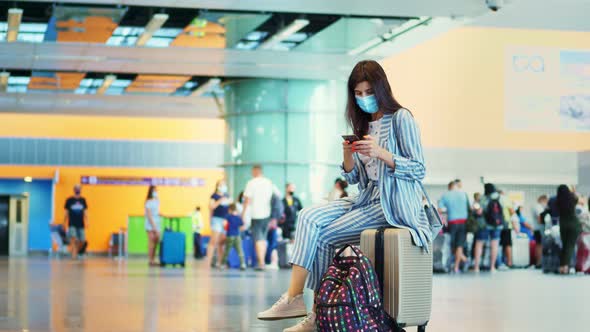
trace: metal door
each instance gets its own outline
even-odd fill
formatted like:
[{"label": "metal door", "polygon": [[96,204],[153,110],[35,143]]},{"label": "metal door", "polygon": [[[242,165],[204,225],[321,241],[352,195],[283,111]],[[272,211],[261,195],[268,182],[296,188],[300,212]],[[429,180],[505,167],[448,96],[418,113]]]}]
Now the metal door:
[{"label": "metal door", "polygon": [[28,196],[11,196],[9,202],[9,235],[10,233],[9,242],[10,242],[9,249],[9,256],[25,256],[28,252],[28,234],[29,212],[29,200]]}]

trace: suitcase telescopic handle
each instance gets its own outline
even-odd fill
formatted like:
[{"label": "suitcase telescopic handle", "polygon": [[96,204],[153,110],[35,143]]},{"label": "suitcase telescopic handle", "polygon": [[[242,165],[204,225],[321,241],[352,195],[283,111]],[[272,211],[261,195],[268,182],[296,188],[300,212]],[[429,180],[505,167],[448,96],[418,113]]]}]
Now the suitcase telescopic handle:
[{"label": "suitcase telescopic handle", "polygon": [[176,224],[176,230],[177,232],[180,231],[180,218],[178,217],[168,217],[168,222],[170,229],[170,230],[174,230],[173,225],[175,222]]},{"label": "suitcase telescopic handle", "polygon": [[384,236],[385,228],[378,228],[375,234],[375,270],[379,284],[379,289],[381,297],[383,298],[384,292],[384,261],[385,257],[384,248]]}]

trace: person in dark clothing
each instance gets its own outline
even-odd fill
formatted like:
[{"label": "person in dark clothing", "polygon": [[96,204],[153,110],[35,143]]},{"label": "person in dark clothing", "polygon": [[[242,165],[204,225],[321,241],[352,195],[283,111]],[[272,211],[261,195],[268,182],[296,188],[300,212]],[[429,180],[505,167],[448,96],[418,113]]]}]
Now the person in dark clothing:
[{"label": "person in dark clothing", "polygon": [[555,226],[559,224],[559,216],[560,218],[557,202],[557,196],[553,196],[549,199],[548,204],[548,209],[551,217],[552,225]]},{"label": "person in dark clothing", "polygon": [[296,228],[296,223],[299,213],[303,208],[302,204],[299,198],[294,195],[296,188],[294,184],[288,183],[286,186],[286,192],[285,196],[283,200],[284,212],[284,218],[280,224],[282,231],[283,238],[288,239],[292,239],[294,235]]},{"label": "person in dark clothing", "polygon": [[85,227],[88,227],[88,221],[87,212],[88,206],[84,197],[81,196],[81,186],[77,184],[74,188],[74,195],[68,198],[65,203],[65,213],[64,224],[68,224],[68,236],[70,239],[72,258],[77,259],[79,251],[85,242]]},{"label": "person in dark clothing", "polygon": [[581,225],[576,215],[575,211],[578,200],[577,196],[565,185],[560,185],[557,190],[556,203],[559,214],[559,219],[560,233],[562,241],[562,249],[560,259],[560,274],[569,274],[569,264],[572,257],[577,239],[581,231]]},{"label": "person in dark clothing", "polygon": [[223,268],[227,267],[227,259],[229,255],[231,249],[234,248],[238,254],[240,261],[240,269],[245,271],[246,267],[240,232],[244,230],[244,223],[242,219],[239,215],[236,204],[233,203],[228,206],[228,213],[225,219],[227,230],[227,236],[225,244],[225,248],[221,262],[222,263],[221,267]]}]

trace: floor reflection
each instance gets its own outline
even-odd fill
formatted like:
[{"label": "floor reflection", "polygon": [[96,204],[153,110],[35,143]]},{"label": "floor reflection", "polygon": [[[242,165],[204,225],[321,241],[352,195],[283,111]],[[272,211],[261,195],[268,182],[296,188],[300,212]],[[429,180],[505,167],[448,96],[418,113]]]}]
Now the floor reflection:
[{"label": "floor reflection", "polygon": [[[190,262],[185,269],[169,269],[149,268],[144,260],[116,261],[105,258],[96,258],[79,261],[30,258],[26,259],[0,259],[0,331],[111,332],[161,331],[166,332],[247,331],[280,331],[286,327],[293,325],[295,321],[262,322],[256,319],[256,313],[272,304],[288,286],[289,270],[264,272],[212,271],[202,262]],[[590,320],[585,303],[590,296],[590,278],[585,276],[563,277],[544,275],[537,271],[519,270],[494,274],[451,276],[436,276],[434,282],[433,312],[429,331],[541,331],[586,330]]]}]

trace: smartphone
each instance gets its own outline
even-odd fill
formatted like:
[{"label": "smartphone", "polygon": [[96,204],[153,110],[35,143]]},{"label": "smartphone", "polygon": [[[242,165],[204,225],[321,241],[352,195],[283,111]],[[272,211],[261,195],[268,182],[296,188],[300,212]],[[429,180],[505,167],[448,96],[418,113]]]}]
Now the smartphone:
[{"label": "smartphone", "polygon": [[361,140],[355,135],[342,135],[342,137],[344,141],[348,141],[351,145],[354,142]]}]

